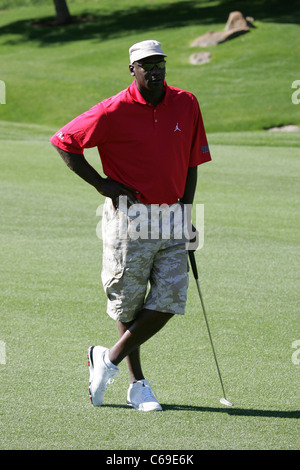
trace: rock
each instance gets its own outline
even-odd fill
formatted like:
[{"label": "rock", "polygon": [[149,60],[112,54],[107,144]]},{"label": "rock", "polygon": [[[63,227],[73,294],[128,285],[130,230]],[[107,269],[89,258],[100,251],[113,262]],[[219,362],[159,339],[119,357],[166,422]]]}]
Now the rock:
[{"label": "rock", "polygon": [[246,19],[241,12],[237,11],[232,11],[229,15],[227,22],[225,26],[225,31],[236,30],[244,30],[249,31],[250,27],[250,25],[253,26],[251,22],[251,19],[253,22],[253,18],[247,17]]},{"label": "rock", "polygon": [[281,131],[284,132],[300,132],[300,127],[296,125],[285,125],[287,126],[284,126],[269,128],[268,131],[275,132]]},{"label": "rock", "polygon": [[216,45],[225,41],[229,39],[231,39],[241,34],[248,32],[249,31],[243,30],[229,30],[231,31],[217,32],[209,32],[201,36],[194,41],[191,45],[191,47],[207,47],[212,45]]},{"label": "rock", "polygon": [[250,27],[253,27],[252,23],[253,19],[249,17],[245,18],[244,17],[241,12],[235,11],[230,13],[225,27],[225,31],[217,32],[208,32],[194,40],[190,47],[207,47],[212,45],[216,45],[225,41],[246,33],[250,31]]},{"label": "rock", "polygon": [[190,57],[190,63],[193,65],[201,65],[210,61],[211,57],[211,53],[209,52],[199,52],[192,54]]},{"label": "rock", "polygon": [[213,45],[217,45],[218,43],[223,42],[226,35],[224,32],[208,32],[194,40],[192,44],[191,43],[191,47],[207,47]]}]

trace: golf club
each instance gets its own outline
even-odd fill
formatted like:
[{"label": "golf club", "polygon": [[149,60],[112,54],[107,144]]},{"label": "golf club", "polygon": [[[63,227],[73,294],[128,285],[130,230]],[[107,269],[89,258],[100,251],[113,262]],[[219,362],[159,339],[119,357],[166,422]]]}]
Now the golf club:
[{"label": "golf club", "polygon": [[220,399],[220,403],[221,403],[227,406],[233,406],[233,402],[232,404],[226,397],[225,390],[220,371],[215,351],[209,326],[206,313],[202,295],[201,293],[200,286],[198,278],[198,272],[196,263],[194,253],[193,251],[189,251],[189,258],[193,273],[196,282],[197,288],[199,295],[205,320],[208,332],[211,345],[218,373],[224,397]]}]

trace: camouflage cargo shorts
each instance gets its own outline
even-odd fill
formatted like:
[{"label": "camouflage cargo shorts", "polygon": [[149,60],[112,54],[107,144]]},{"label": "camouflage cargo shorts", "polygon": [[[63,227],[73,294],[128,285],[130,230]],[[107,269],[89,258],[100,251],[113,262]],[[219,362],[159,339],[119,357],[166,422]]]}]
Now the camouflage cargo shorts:
[{"label": "camouflage cargo shorts", "polygon": [[[103,248],[102,271],[101,276],[104,289],[107,299],[107,312],[113,319],[128,323],[133,320],[142,308],[175,314],[184,314],[187,296],[188,279],[187,262],[186,239],[163,238],[155,235],[148,226],[148,238],[141,228],[139,232],[136,231],[136,217],[123,210],[114,208],[111,199],[107,198],[104,205],[102,217],[102,230]],[[142,204],[146,209],[144,220],[149,219],[149,206]],[[139,225],[143,224],[143,218],[139,216]],[[171,233],[174,228],[171,221]],[[144,237],[140,236],[143,231]]]}]

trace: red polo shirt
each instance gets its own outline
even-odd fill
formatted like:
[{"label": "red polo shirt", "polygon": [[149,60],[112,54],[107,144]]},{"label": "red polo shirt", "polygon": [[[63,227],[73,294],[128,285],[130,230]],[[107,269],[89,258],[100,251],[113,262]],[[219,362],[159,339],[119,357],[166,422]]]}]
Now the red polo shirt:
[{"label": "red polo shirt", "polygon": [[104,174],[109,177],[138,191],[138,197],[143,203],[152,204],[173,204],[183,196],[188,168],[198,165],[211,160],[199,105],[195,96],[191,93],[165,84],[165,97],[156,107],[146,102],[138,90],[134,81],[129,87],[116,95],[102,101],[67,124],[49,140],[63,150],[74,153],[82,154],[85,148],[97,147],[101,160]]}]

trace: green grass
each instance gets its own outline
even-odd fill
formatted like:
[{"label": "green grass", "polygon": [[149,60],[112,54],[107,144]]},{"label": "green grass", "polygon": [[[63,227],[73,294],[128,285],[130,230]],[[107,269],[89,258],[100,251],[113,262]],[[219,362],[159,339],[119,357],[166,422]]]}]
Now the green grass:
[{"label": "green grass", "polygon": [[251,32],[220,45],[207,48],[212,54],[211,62],[202,66],[189,65],[189,55],[200,49],[189,47],[194,39],[208,31],[223,31],[230,10],[237,8],[229,1],[210,2],[196,1],[150,1],[128,0],[108,2],[103,1],[70,2],[70,10],[75,18],[88,17],[90,21],[58,27],[47,26],[47,21],[54,19],[54,7],[52,1],[25,8],[3,10],[0,14],[0,46],[1,60],[0,79],[5,81],[7,88],[7,105],[0,108],[0,119],[14,122],[35,123],[37,119],[42,124],[60,126],[102,99],[112,95],[129,85],[131,78],[128,71],[128,48],[135,42],[148,37],[154,37],[160,40],[168,54],[167,83],[193,91],[200,101],[208,132],[243,131],[253,131],[284,124],[300,124],[298,106],[292,103],[292,83],[299,78],[298,64],[300,60],[299,27],[299,14],[293,3],[289,8],[290,16],[279,16],[278,1],[269,2],[259,9],[259,2],[243,2],[242,12],[255,15],[255,27]]},{"label": "green grass", "polygon": [[[203,249],[196,252],[202,291],[228,397],[236,406],[230,409],[218,404],[222,394],[194,282],[191,275],[186,317],[175,318],[142,348],[142,356],[147,377],[155,382],[155,388],[165,411],[160,414],[142,414],[126,407],[128,379],[125,363],[121,364],[119,376],[107,392],[104,406],[96,410],[90,405],[87,390],[88,375],[85,350],[91,343],[112,345],[117,336],[115,324],[105,313],[105,300],[100,281],[101,243],[96,234],[96,208],[104,201],[97,193],[68,170],[47,141],[53,128],[9,124],[3,127],[1,134],[1,281],[1,339],[6,345],[6,365],[0,365],[1,380],[0,449],[165,449],[295,449],[299,447],[296,437],[299,366],[292,363],[292,343],[300,337],[297,328],[297,252],[299,245],[297,214],[297,174],[299,170],[298,147],[270,145],[269,133],[253,133],[252,142],[266,145],[243,145],[244,135],[235,138],[235,145],[221,145],[209,135],[214,161],[201,167],[196,202],[205,204],[205,241]],[[86,156],[99,169],[98,156],[91,149]]]},{"label": "green grass", "polygon": [[[293,342],[299,339],[298,321],[298,272],[299,232],[298,215],[299,133],[265,133],[264,127],[299,122],[299,107],[291,102],[291,82],[298,78],[299,49],[298,34],[299,16],[292,7],[287,14],[273,1],[274,8],[255,2],[243,2],[244,13],[255,16],[257,28],[244,36],[210,50],[213,61],[199,69],[189,65],[190,44],[194,38],[208,30],[221,30],[233,6],[232,2],[147,1],[129,0],[110,2],[69,2],[72,15],[94,14],[93,22],[54,29],[31,25],[54,16],[52,1],[39,2],[38,9],[34,0],[0,1],[0,44],[1,60],[0,77],[7,85],[6,105],[0,105],[1,217],[0,237],[1,241],[0,345],[6,347],[6,364],[0,354],[0,449],[214,450],[225,449],[264,450],[298,450],[297,428],[299,415],[299,366],[292,362]],[[112,345],[117,337],[116,326],[105,312],[106,301],[101,286],[101,241],[96,237],[97,207],[104,202],[97,192],[70,172],[47,140],[61,125],[103,98],[129,85],[127,50],[132,43],[144,38],[146,33],[161,40],[168,52],[168,83],[194,91],[201,103],[213,161],[201,167],[195,202],[205,204],[205,240],[203,249],[196,252],[201,286],[228,399],[234,402],[234,408],[225,408],[219,403],[222,393],[194,281],[191,275],[186,316],[174,319],[141,349],[146,378],[155,382],[154,388],[164,409],[163,413],[140,413],[125,406],[128,380],[125,362],[113,385],[108,389],[103,407],[96,409],[90,405],[87,388],[88,377],[86,350],[90,344]],[[101,172],[98,153],[93,149],[86,152],[87,159]]]}]

